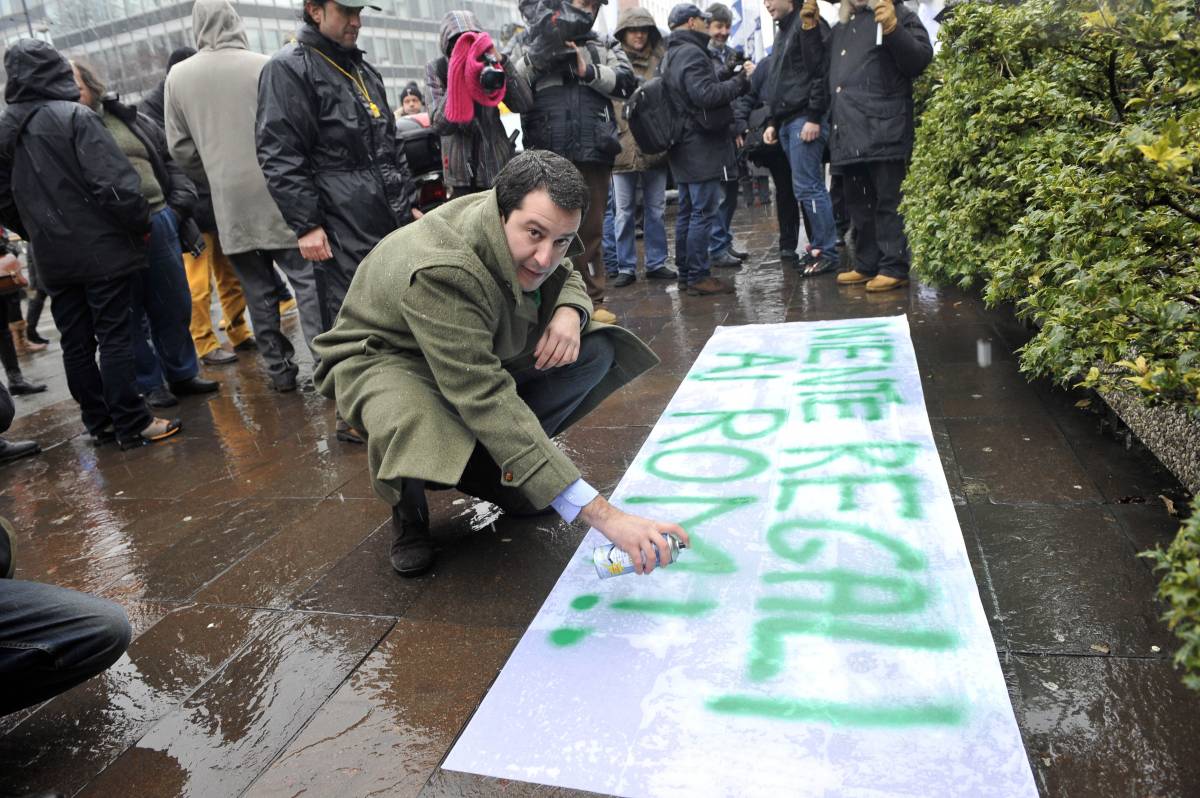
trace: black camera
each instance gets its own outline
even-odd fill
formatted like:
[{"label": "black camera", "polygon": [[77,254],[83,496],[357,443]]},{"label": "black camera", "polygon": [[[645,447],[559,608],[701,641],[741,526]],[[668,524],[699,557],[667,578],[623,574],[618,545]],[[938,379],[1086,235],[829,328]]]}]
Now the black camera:
[{"label": "black camera", "polygon": [[731,77],[737,74],[743,67],[748,58],[741,46],[736,48],[731,48],[727,56],[724,67],[725,74]]},{"label": "black camera", "polygon": [[480,85],[485,91],[490,93],[498,91],[506,85],[506,73],[501,59],[487,53],[482,56],[484,66],[479,76]]}]

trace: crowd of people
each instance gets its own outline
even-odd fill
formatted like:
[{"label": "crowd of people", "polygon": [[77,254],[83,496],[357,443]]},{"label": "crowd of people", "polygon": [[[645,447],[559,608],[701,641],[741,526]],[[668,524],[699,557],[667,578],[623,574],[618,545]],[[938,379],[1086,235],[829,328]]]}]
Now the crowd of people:
[{"label": "crowd of people", "polygon": [[[49,298],[70,391],[94,444],[134,448],[177,435],[182,422],[153,412],[222,387],[199,373],[256,350],[269,385],[278,392],[296,391],[300,371],[280,317],[295,307],[320,392],[335,402],[339,440],[366,445],[375,492],[393,507],[392,567],[404,577],[425,573],[434,561],[425,491],[455,487],[518,515],[551,511],[588,522],[630,555],[639,573],[653,571],[664,533],[688,540],[679,526],[625,513],[606,502],[550,439],[657,361],[604,304],[608,293],[636,283],[641,230],[645,279],[673,281],[692,298],[733,293],[735,286],[712,270],[738,270],[747,256],[731,234],[741,178],[748,169],[767,169],[775,181],[780,259],[808,278],[840,270],[836,282],[884,292],[907,284],[908,252],[897,204],[914,133],[912,83],[933,57],[929,38],[915,13],[888,0],[843,0],[831,29],[812,0],[764,0],[778,27],[771,56],[755,64],[727,44],[733,16],[726,5],[676,4],[662,29],[648,10],[627,7],[610,38],[593,30],[602,0],[519,0],[524,26],[502,50],[469,10],[451,11],[441,23],[440,56],[426,66],[427,93],[410,83],[393,113],[382,77],[357,45],[364,0],[304,0],[296,38],[270,57],[251,52],[239,15],[229,0],[196,0],[192,14],[196,46],[171,53],[165,78],[138,108],[109,93],[98,69],[33,38],[17,41],[5,53],[7,108],[0,120],[0,222],[30,245],[39,299]],[[62,613],[84,602],[89,622],[33,616],[46,591],[38,589],[0,607],[0,685],[21,684],[22,668],[43,668],[33,682],[65,688],[110,663],[129,638],[120,610],[57,594]],[[396,121],[421,114],[441,138],[448,202],[423,219]],[[637,88],[661,77],[678,128],[666,152],[644,152],[622,110]],[[25,381],[9,345],[45,346],[15,299],[6,300],[13,336],[0,336],[0,352],[14,395],[45,389]],[[7,652],[14,637],[90,651],[84,666],[65,656],[35,663]],[[672,260],[664,219],[666,190],[673,178],[679,199]],[[39,700],[46,691],[14,692],[0,687],[0,713]],[[521,117],[525,153],[518,154],[501,116],[501,104]],[[222,347],[211,322],[214,283],[230,347]],[[32,442],[2,442],[0,461],[36,453]],[[6,567],[8,528],[0,538],[0,572]],[[71,673],[45,674],[68,662]],[[799,251],[801,221],[809,244]]]}]

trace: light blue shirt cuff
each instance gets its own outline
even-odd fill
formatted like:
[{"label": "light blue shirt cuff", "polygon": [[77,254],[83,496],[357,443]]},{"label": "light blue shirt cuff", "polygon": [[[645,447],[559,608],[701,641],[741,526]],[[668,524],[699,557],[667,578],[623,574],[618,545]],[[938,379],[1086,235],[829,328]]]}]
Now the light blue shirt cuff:
[{"label": "light blue shirt cuff", "polygon": [[575,481],[565,488],[556,498],[552,500],[551,505],[565,521],[570,522],[574,521],[583,507],[589,503],[598,495],[598,491],[581,478]]}]

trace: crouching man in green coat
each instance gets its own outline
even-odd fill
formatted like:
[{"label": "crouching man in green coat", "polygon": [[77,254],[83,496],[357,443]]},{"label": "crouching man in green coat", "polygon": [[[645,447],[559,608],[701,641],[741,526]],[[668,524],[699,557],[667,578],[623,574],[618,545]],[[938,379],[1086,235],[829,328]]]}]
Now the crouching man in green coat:
[{"label": "crouching man in green coat", "polygon": [[547,151],[528,151],[514,158],[500,173],[492,191],[457,199],[385,238],[360,265],[334,327],[314,341],[322,362],[315,376],[321,392],[335,400],[344,419],[365,433],[374,489],[393,509],[392,566],[403,576],[417,575],[434,562],[425,490],[454,486],[514,514],[532,514],[551,506],[566,520],[583,519],[630,555],[639,574],[653,570],[665,532],[689,540],[681,527],[624,513],[601,497],[549,438],[594,409],[605,397],[657,363],[654,353],[627,330],[591,321],[592,306],[581,278],[563,258],[583,253],[576,234],[590,195],[585,181],[570,161]]}]

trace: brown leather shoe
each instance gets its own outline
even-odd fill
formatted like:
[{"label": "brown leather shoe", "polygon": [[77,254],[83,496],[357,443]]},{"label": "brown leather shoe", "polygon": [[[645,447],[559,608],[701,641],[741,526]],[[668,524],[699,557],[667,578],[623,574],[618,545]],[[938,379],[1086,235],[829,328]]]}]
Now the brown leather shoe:
[{"label": "brown leather shoe", "polygon": [[836,279],[837,284],[842,285],[856,285],[866,283],[873,279],[871,275],[866,275],[859,273],[855,269],[839,274]]},{"label": "brown leather shoe", "polygon": [[883,292],[898,289],[907,286],[909,281],[904,278],[899,278],[882,275],[877,275],[866,284],[866,290],[869,292]]},{"label": "brown leather shoe", "polygon": [[688,287],[687,292],[689,296],[703,296],[729,294],[735,293],[736,289],[733,285],[719,278],[710,276]]}]

